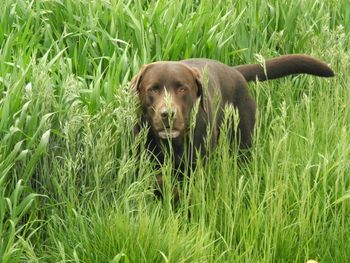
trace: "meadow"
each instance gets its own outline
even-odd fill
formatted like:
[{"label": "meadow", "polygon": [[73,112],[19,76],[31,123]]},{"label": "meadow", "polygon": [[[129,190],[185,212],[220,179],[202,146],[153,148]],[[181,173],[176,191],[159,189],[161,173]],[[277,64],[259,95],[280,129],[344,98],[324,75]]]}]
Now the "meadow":
[{"label": "meadow", "polygon": [[[350,17],[349,0],[220,0],[216,1],[116,0],[0,0],[0,263],[29,262],[306,262],[309,258],[321,262],[350,262]],[[250,85],[250,91],[258,102],[257,122],[250,163],[239,163],[236,151],[222,138],[205,166],[200,160],[195,169],[187,172],[182,190],[184,195],[178,208],[173,208],[169,190],[162,202],[153,196],[155,170],[148,154],[144,150],[140,156],[137,149],[144,146],[145,131],[135,142],[131,136],[138,108],[128,83],[144,63],[160,60],[177,60],[194,57],[204,57],[218,60],[229,65],[251,63],[289,53],[303,53],[315,56],[329,63],[337,76],[327,79],[303,75]],[[160,170],[171,187],[172,163],[170,158]]]}]

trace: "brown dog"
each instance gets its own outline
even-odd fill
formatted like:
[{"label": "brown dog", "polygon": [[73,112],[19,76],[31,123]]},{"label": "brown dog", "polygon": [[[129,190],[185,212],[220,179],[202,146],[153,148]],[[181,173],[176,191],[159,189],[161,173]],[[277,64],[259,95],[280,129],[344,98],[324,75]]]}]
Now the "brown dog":
[{"label": "brown dog", "polygon": [[[304,73],[324,77],[331,77],[335,74],[325,63],[315,58],[305,55],[286,55],[266,61],[264,67],[258,64],[243,65],[235,67],[230,67],[214,60],[204,59],[192,59],[175,62],[158,62],[145,65],[133,79],[131,85],[137,92],[141,105],[142,112],[139,125],[135,129],[136,133],[142,125],[150,128],[147,139],[147,147],[159,161],[163,163],[164,151],[172,149],[176,167],[180,166],[182,158],[189,158],[186,152],[185,142],[191,139],[194,148],[204,156],[207,150],[206,143],[207,128],[210,127],[210,147],[215,147],[223,119],[223,110],[225,105],[232,104],[239,114],[238,133],[234,137],[239,140],[240,149],[250,148],[252,144],[252,137],[255,121],[256,104],[253,98],[248,93],[248,82],[258,80],[262,81],[279,78],[287,75]],[[200,98],[200,103],[196,119],[193,138],[189,138],[189,125],[192,109]],[[218,97],[218,111],[214,115],[214,97]],[[203,73],[207,76],[208,82],[204,86]],[[161,186],[162,181],[158,178]]]}]

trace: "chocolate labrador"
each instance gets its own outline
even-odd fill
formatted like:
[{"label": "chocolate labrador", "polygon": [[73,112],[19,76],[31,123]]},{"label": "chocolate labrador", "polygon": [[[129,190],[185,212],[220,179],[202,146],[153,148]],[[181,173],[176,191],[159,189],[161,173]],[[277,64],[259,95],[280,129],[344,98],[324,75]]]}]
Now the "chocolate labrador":
[{"label": "chocolate labrador", "polygon": [[[136,92],[141,104],[141,114],[139,123],[135,128],[136,134],[142,125],[148,127],[147,147],[161,164],[164,159],[164,154],[170,150],[175,162],[175,167],[181,166],[183,158],[191,158],[190,163],[195,161],[195,155],[188,156],[186,142],[190,141],[192,145],[203,157],[209,149],[216,146],[223,118],[225,105],[232,105],[238,112],[239,117],[238,130],[232,137],[237,140],[241,149],[246,149],[252,146],[252,137],[255,121],[256,104],[253,98],[248,94],[248,81],[262,81],[274,79],[294,74],[304,73],[324,77],[330,77],[334,76],[332,69],[323,62],[308,55],[295,54],[282,56],[274,59],[267,60],[263,66],[259,64],[250,64],[231,67],[214,60],[204,59],[191,59],[179,61],[163,61],[144,65],[139,73],[133,78],[131,85]],[[190,121],[196,104],[198,104],[193,132],[190,134]],[[162,187],[162,181],[160,176],[157,180]]]}]

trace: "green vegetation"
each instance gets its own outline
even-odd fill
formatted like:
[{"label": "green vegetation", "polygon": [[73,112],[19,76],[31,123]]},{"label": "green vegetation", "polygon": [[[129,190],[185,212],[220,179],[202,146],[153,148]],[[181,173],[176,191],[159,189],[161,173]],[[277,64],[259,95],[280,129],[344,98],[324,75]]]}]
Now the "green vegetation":
[{"label": "green vegetation", "polygon": [[[95,1],[73,0],[0,0],[0,262],[294,262],[303,262],[311,258],[324,262],[350,262],[350,12],[348,0],[314,0],[160,1],[103,0]],[[159,60],[176,60],[192,57],[207,57],[233,65],[256,62],[258,56],[269,58],[288,53],[304,53],[316,56],[330,63],[337,75],[333,79],[299,76],[263,83],[251,84],[250,89],[259,104],[258,119],[251,163],[237,165],[237,154],[229,151],[230,146],[223,139],[206,166],[199,164],[184,184],[183,191],[187,193],[178,209],[174,210],[168,197],[162,202],[153,197],[154,170],[147,154],[137,156],[136,149],[144,140],[133,142],[130,135],[135,121],[135,102],[129,91],[128,82],[144,63]],[[163,173],[170,180],[171,161],[161,169]]]}]

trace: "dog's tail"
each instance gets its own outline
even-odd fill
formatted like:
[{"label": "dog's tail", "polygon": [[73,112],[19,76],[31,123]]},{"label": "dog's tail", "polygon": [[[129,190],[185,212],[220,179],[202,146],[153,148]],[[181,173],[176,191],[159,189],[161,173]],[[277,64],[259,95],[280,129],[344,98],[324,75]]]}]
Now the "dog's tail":
[{"label": "dog's tail", "polygon": [[334,73],[332,69],[325,63],[320,60],[310,56],[301,54],[295,54],[291,55],[286,55],[268,60],[267,59],[265,63],[265,67],[259,64],[249,64],[233,67],[242,74],[247,81],[253,81],[257,80],[262,81],[283,77],[289,75],[305,73],[317,76],[326,77],[333,77]]}]

